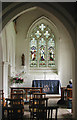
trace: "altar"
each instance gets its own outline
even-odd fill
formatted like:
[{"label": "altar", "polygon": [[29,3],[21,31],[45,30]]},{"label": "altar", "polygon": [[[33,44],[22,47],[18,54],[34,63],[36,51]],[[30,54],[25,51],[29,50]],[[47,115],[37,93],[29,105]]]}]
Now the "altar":
[{"label": "altar", "polygon": [[32,83],[32,87],[42,87],[43,88],[42,91],[43,93],[50,94],[61,94],[61,88],[60,81],[58,80],[33,80]]}]

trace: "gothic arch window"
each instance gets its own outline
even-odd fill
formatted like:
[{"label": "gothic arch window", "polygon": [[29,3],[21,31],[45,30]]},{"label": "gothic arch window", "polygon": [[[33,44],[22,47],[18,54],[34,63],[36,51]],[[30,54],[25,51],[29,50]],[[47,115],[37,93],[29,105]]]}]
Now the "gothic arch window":
[{"label": "gothic arch window", "polygon": [[42,18],[44,19],[41,19],[35,23],[31,29],[29,37],[30,42],[29,40],[29,67],[31,68],[42,69],[40,68],[48,69],[46,68],[50,69],[55,68],[56,64],[55,60],[56,62],[56,38],[52,25],[49,20]]}]

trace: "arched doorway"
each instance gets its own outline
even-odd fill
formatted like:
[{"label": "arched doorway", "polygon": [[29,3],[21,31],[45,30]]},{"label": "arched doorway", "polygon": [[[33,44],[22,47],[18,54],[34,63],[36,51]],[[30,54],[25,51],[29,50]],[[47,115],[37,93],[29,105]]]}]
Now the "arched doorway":
[{"label": "arched doorway", "polygon": [[[14,19],[14,16],[15,18],[21,14],[22,14],[21,11],[24,11],[25,12],[25,9],[27,11],[27,10],[35,9],[36,6],[40,7],[42,9],[43,6],[43,9],[49,10],[50,8],[49,5],[46,5],[46,4],[43,5],[43,4],[41,4],[39,3],[38,5],[37,3],[34,3],[33,4],[31,3],[31,4],[27,3],[24,4],[24,3],[14,3],[14,6],[11,6],[11,5],[8,8],[7,12],[5,12],[5,9],[3,13],[3,29],[4,27],[9,21]],[[51,8],[50,13],[52,11],[52,13],[54,13],[53,7]],[[73,35],[74,34],[74,32],[72,32],[70,39],[72,37],[75,36]],[[65,26],[67,26],[69,30],[69,25],[68,26],[65,24]],[[60,17],[60,16],[58,16],[58,13],[57,13],[57,17]],[[55,6],[53,4],[50,5]],[[72,29],[71,31],[73,31]],[[17,9],[18,9],[18,12]],[[29,9],[29,8],[31,8]],[[55,15],[56,16],[56,14]],[[22,7],[21,6],[22,6]],[[41,7],[40,6],[41,6]],[[56,6],[55,7],[56,7]],[[21,8],[21,9],[20,8]],[[9,12],[10,11],[10,12]],[[61,19],[61,18],[60,18]]]}]

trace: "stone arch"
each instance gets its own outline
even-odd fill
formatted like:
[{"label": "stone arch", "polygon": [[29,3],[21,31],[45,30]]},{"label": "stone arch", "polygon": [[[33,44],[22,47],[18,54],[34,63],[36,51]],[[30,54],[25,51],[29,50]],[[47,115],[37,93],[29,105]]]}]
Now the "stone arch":
[{"label": "stone arch", "polygon": [[47,11],[55,15],[65,26],[69,32],[70,36],[71,36],[74,43],[75,45],[75,30],[74,32],[75,23],[73,19],[70,15],[59,3],[54,3],[56,4],[52,3],[49,4],[45,3],[39,3],[41,2],[37,3],[38,2],[33,3],[29,3],[25,2],[26,3],[20,2],[16,3],[13,3],[9,5],[4,9],[3,8],[3,13],[2,17],[3,15],[2,24],[3,29],[5,25],[10,21],[22,14],[27,11],[29,11],[36,8],[37,7],[38,7]]},{"label": "stone arch", "polygon": [[[15,3],[13,4],[12,2],[12,5],[8,5],[8,7],[6,7],[3,11],[3,18],[2,25],[3,23],[2,27],[4,28],[7,23],[15,18],[21,14],[18,13],[22,13],[26,11],[24,10],[31,10],[28,8],[36,7],[37,7],[37,6],[52,12],[55,16],[59,18],[64,25],[68,31],[70,35],[72,40],[73,40],[73,44],[75,45],[75,34],[74,27],[75,23],[74,22],[72,18],[71,20],[71,16],[67,13],[67,15],[66,12],[65,13],[66,15],[65,16],[69,16],[68,17],[64,17],[64,16],[64,14],[62,16],[62,12],[63,8],[57,3],[55,4],[59,5],[57,7],[57,9],[56,9],[56,5],[55,6],[52,2],[51,5],[51,7],[49,4],[45,3],[40,3],[42,4],[38,3],[30,3],[32,4],[27,3],[23,4],[25,3]],[[0,45],[0,50],[1,48],[0,53],[0,62],[2,63],[2,45],[1,47],[2,42]],[[60,12],[58,11],[57,10],[59,8]],[[64,20],[67,18],[68,18],[68,20]],[[0,65],[2,66],[2,64]]]}]

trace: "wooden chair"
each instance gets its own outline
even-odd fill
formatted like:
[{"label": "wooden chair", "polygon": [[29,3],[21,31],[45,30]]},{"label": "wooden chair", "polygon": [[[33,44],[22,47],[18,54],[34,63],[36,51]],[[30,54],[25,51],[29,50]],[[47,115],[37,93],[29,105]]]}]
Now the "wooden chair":
[{"label": "wooden chair", "polygon": [[33,99],[33,94],[36,93],[40,93],[40,90],[32,89],[30,91],[30,100]]},{"label": "wooden chair", "polygon": [[33,104],[31,105],[32,109],[30,112],[31,112],[31,118],[34,119],[35,118],[39,120],[39,119],[44,120],[45,119],[46,120],[47,118],[47,102],[48,98],[33,98]]},{"label": "wooden chair", "polygon": [[0,101],[3,107],[4,106],[5,106],[6,103],[5,102],[4,94],[3,90],[0,90]]},{"label": "wooden chair", "polygon": [[72,88],[67,88],[67,104],[68,108],[72,108]]},{"label": "wooden chair", "polygon": [[23,119],[23,116],[24,112],[23,111],[24,107],[22,103],[23,99],[11,99],[7,98],[6,101],[6,106],[3,107],[3,117],[6,110],[7,115],[6,113],[6,118],[11,120],[14,119],[12,120],[17,119],[15,120],[21,119],[19,120]]},{"label": "wooden chair", "polygon": [[3,90],[0,90],[0,105],[2,106],[0,106],[2,110],[2,117],[1,115],[2,119],[4,117],[3,114],[3,109],[6,104],[4,96],[4,94]]},{"label": "wooden chair", "polygon": [[57,104],[53,104],[49,106],[47,106],[48,116],[48,120],[50,119],[49,116],[50,116],[50,112],[51,110],[51,120],[52,120],[53,109],[54,110],[56,111],[55,116],[55,120],[57,120],[57,115],[59,106]]},{"label": "wooden chair", "polygon": [[32,107],[31,107],[33,103],[34,93],[40,93],[40,90],[32,89],[31,88],[30,92],[29,105],[29,111],[33,110],[32,109]]},{"label": "wooden chair", "polygon": [[[44,116],[46,118],[47,113],[46,115],[47,112],[46,108],[47,106],[47,102],[48,98],[45,97],[46,93],[42,93],[38,92],[40,93],[36,92],[33,92],[32,96],[32,100],[31,98],[29,107],[30,111],[30,114],[33,120],[35,117],[36,119],[40,118],[41,120],[42,117],[42,120]],[[40,117],[41,115],[41,118]]]},{"label": "wooden chair", "polygon": [[24,91],[22,90],[13,90],[12,94],[11,92],[12,99],[23,99],[24,97]]},{"label": "wooden chair", "polygon": [[72,88],[67,88],[67,100],[70,99],[72,99]]},{"label": "wooden chair", "polygon": [[[24,107],[24,91],[20,89],[18,90],[13,90],[12,94],[11,92],[12,99],[23,99],[22,103]],[[24,113],[24,108],[23,111]],[[19,102],[19,104],[20,104],[20,103]]]}]

